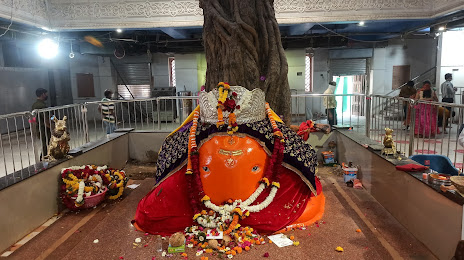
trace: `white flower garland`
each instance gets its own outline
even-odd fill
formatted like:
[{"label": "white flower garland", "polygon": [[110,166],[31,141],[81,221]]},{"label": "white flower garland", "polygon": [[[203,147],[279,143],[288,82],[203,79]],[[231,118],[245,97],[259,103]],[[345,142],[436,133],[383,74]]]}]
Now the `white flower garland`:
[{"label": "white flower garland", "polygon": [[208,208],[218,213],[219,213],[220,217],[211,216],[205,215],[198,216],[196,219],[197,222],[204,227],[209,228],[215,228],[221,225],[227,221],[231,222],[233,218],[233,210],[239,207],[242,212],[258,212],[269,206],[271,204],[275,197],[280,185],[279,184],[273,185],[269,194],[263,202],[257,205],[251,206],[266,188],[266,184],[262,182],[252,195],[246,200],[242,204],[242,200],[235,200],[232,204],[228,204],[220,206],[218,206],[213,203],[208,199],[204,200],[204,205]]},{"label": "white flower garland", "polygon": [[279,187],[273,186],[269,194],[264,201],[260,204],[252,206],[243,206],[243,209],[241,205],[240,204],[240,208],[242,209],[242,211],[248,210],[250,212],[258,212],[269,206],[272,202],[276,195],[278,188]]},{"label": "white flower garland", "polygon": [[79,184],[78,195],[76,199],[76,203],[80,204],[82,203],[84,198],[83,197],[85,185],[84,181],[80,181]]}]

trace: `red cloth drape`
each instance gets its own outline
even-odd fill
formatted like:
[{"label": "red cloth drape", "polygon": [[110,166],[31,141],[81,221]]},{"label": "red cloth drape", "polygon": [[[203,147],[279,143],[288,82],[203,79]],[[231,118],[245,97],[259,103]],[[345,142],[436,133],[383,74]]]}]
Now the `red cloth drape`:
[{"label": "red cloth drape", "polygon": [[[169,235],[178,231],[183,231],[185,227],[193,225],[193,212],[190,206],[184,167],[161,183],[141,200],[136,211],[135,221],[139,227],[146,232],[154,234]],[[239,222],[242,226],[250,226],[262,233],[269,233],[277,231],[293,223],[303,212],[307,203],[313,195],[308,187],[301,179],[298,175],[287,169],[283,169],[280,178],[281,187],[278,191],[274,200],[268,207],[260,212],[250,214],[250,216]],[[258,197],[257,201],[262,202],[269,193],[270,189],[268,188]],[[319,180],[316,177],[316,189],[319,194],[322,190]]]}]

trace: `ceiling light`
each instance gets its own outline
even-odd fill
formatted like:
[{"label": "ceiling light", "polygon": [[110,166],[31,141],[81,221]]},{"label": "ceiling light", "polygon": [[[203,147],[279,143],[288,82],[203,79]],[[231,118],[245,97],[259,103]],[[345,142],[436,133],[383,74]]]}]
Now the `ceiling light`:
[{"label": "ceiling light", "polygon": [[43,39],[38,45],[38,49],[39,55],[43,58],[47,59],[51,59],[55,57],[58,53],[58,43],[48,38],[47,39]]},{"label": "ceiling light", "polygon": [[365,22],[363,21],[361,21],[357,24],[360,26],[364,26],[365,24]]},{"label": "ceiling light", "polygon": [[122,29],[119,28],[117,29],[116,30],[117,33],[122,33]]},{"label": "ceiling light", "polygon": [[445,26],[441,26],[437,29],[440,31],[444,31],[445,30]]}]

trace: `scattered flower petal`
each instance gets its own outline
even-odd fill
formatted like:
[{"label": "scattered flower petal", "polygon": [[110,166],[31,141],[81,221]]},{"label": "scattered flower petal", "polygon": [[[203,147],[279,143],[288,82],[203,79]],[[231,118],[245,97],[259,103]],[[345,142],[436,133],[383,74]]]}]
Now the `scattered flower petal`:
[{"label": "scattered flower petal", "polygon": [[189,248],[193,248],[194,245],[192,244],[188,244],[187,247]]},{"label": "scattered flower petal", "polygon": [[338,246],[338,248],[337,246],[335,250],[338,252],[343,252],[344,251],[342,247]]},{"label": "scattered flower petal", "polygon": [[96,239],[92,242],[96,244],[100,242],[98,241],[100,240]]},{"label": "scattered flower petal", "polygon": [[148,247],[148,244],[145,244],[144,247]]},{"label": "scattered flower petal", "polygon": [[226,256],[230,259],[234,257],[232,256],[234,255],[230,254]]},{"label": "scattered flower petal", "polygon": [[296,242],[293,242],[294,247],[295,246],[299,246],[300,242],[298,241],[294,241]]},{"label": "scattered flower petal", "polygon": [[356,229],[356,232],[360,233],[361,231],[361,229]]},{"label": "scattered flower petal", "polygon": [[122,256],[120,256],[119,259],[124,259],[124,257]]},{"label": "scattered flower petal", "polygon": [[136,238],[135,241],[136,243],[140,243],[142,241],[141,238]]},{"label": "scattered flower petal", "polygon": [[267,252],[265,253],[264,253],[263,257],[269,257],[269,253]]},{"label": "scattered flower petal", "polygon": [[145,236],[148,236],[149,234],[150,233],[145,233]]},{"label": "scattered flower petal", "polygon": [[167,256],[166,255],[166,251],[163,251],[162,254],[163,257]]}]

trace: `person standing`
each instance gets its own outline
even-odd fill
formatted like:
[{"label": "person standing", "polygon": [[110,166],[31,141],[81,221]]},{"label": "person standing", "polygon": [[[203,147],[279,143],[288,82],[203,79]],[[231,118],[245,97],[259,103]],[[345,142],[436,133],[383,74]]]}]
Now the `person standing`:
[{"label": "person standing", "polygon": [[101,103],[99,108],[101,113],[103,117],[102,120],[105,126],[106,131],[107,135],[112,133],[116,130],[115,123],[115,115],[114,117],[115,110],[115,106],[113,102],[110,102],[113,94],[111,90],[107,89],[106,91],[105,89],[104,96],[105,96],[101,101],[105,103]]},{"label": "person standing", "polygon": [[[451,73],[447,73],[446,75],[445,73],[445,82],[441,84],[442,102],[450,103],[454,103],[455,99],[455,94],[457,90],[458,89],[454,87],[451,81],[452,81],[452,75]],[[450,112],[452,115],[453,116],[454,116],[451,110],[451,107],[446,107]]]},{"label": "person standing", "polygon": [[[399,97],[406,98],[415,98],[416,92],[417,92],[414,86],[415,85],[414,81],[408,81],[406,85],[401,88],[399,95]],[[408,113],[409,102],[407,101],[403,101],[403,110],[404,112],[403,117],[404,121],[404,125],[408,130],[409,126]]]},{"label": "person standing", "polygon": [[419,137],[430,138],[435,136],[439,131],[436,120],[437,120],[437,109],[436,105],[431,104],[428,102],[437,102],[438,99],[434,90],[432,89],[430,81],[424,81],[421,89],[417,93],[415,99],[417,100],[424,101],[416,104],[415,125],[414,134]]},{"label": "person standing", "polygon": [[332,81],[331,81],[326,91],[322,94],[329,94],[333,96],[324,96],[323,98],[324,106],[325,106],[329,124],[331,127],[337,124],[337,119],[336,110],[337,104],[336,99],[334,95],[336,86],[336,82]]},{"label": "person standing", "polygon": [[[42,146],[42,153],[39,160],[41,160],[43,156],[47,155],[48,141],[51,136],[50,123],[49,116],[49,112],[39,112],[37,117],[35,118],[37,127],[35,128],[37,137],[41,140]],[[48,98],[48,90],[41,88],[36,89],[36,94],[37,98],[36,101],[32,104],[31,111],[39,109],[44,109],[48,107],[46,101]]]}]

